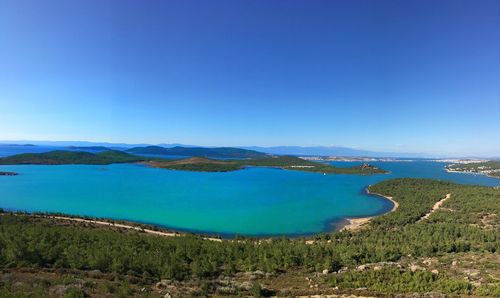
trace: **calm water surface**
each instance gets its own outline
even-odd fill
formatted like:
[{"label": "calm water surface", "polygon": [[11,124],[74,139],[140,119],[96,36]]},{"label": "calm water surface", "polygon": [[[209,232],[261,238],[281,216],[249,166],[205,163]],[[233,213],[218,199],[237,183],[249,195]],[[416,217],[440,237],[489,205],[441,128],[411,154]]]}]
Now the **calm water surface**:
[{"label": "calm water surface", "polygon": [[391,171],[391,174],[366,176],[348,175],[328,175],[264,168],[253,168],[227,173],[206,173],[163,170],[130,164],[117,164],[105,166],[79,165],[45,166],[24,165],[0,166],[0,171],[17,171],[19,176],[0,176],[0,207],[12,210],[59,212],[70,214],[121,219],[154,224],[177,229],[230,236],[235,234],[254,235],[305,235],[338,228],[345,217],[360,217],[384,213],[392,208],[392,203],[384,199],[363,194],[364,187],[386,179],[398,177],[420,177],[447,180],[461,183],[500,186],[500,180],[484,176],[445,172],[443,163],[418,161],[414,162],[382,162],[373,164]]}]

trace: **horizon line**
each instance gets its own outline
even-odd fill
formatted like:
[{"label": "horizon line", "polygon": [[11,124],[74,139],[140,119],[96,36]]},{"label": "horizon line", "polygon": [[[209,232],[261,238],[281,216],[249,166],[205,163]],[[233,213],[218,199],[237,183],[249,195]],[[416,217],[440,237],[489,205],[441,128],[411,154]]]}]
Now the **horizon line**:
[{"label": "horizon line", "polygon": [[[146,143],[148,142],[133,142],[133,143],[118,141],[111,141],[67,140],[6,140],[0,139],[0,144],[17,145],[29,145],[30,142],[37,143],[84,143],[105,144],[114,145],[137,146],[153,146],[172,145],[196,147],[214,148],[219,147],[231,147],[236,148],[255,147],[267,149],[282,147],[295,147],[307,149],[308,148],[333,148],[346,149],[360,151],[367,151],[367,153],[390,154],[395,154],[402,155],[398,157],[403,159],[405,154],[410,155],[423,155],[419,157],[409,156],[407,158],[437,158],[441,159],[448,158],[472,158],[495,159],[500,159],[500,153],[498,156],[494,155],[461,154],[452,154],[417,152],[408,152],[387,150],[365,149],[358,146],[354,147],[337,145],[198,145],[176,142]],[[305,155],[327,156],[322,154],[302,154]],[[336,155],[339,156],[349,157],[349,155]],[[296,156],[301,154],[292,154]],[[372,156],[366,155],[365,157],[370,157]],[[67,147],[71,145],[63,145]]]}]

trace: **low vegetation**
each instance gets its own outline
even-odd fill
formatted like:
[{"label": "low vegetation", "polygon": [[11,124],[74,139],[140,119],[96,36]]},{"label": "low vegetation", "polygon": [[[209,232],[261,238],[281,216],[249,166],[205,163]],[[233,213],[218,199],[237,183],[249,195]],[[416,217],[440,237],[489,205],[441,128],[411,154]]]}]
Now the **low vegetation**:
[{"label": "low vegetation", "polygon": [[212,172],[226,172],[231,171],[238,170],[244,167],[238,163],[229,161],[206,159],[208,158],[192,157],[194,158],[180,159],[182,160],[160,161],[152,161],[145,163],[148,165],[153,167],[160,168],[175,170],[193,171]]},{"label": "low vegetation", "polygon": [[215,160],[203,158],[192,158],[170,161],[156,161],[147,163],[152,166],[166,169],[181,170],[215,172],[224,172],[237,170],[252,166],[259,167],[271,167],[289,170],[335,174],[369,174],[386,173],[386,171],[366,164],[359,166],[348,168],[340,168],[322,163],[309,161],[293,156],[271,156],[271,157],[252,159],[232,160]]},{"label": "low vegetation", "polygon": [[[498,253],[500,245],[500,189],[463,185],[423,179],[396,179],[382,182],[371,187],[369,191],[390,196],[400,204],[397,210],[372,220],[365,229],[355,232],[346,231],[319,235],[311,239],[292,239],[282,238],[258,240],[240,237],[220,242],[208,241],[199,236],[160,237],[129,230],[102,227],[22,214],[3,213],[0,217],[0,268],[12,278],[0,283],[0,294],[15,291],[16,276],[22,276],[25,267],[40,273],[50,269],[57,276],[71,275],[83,281],[70,284],[83,292],[95,294],[96,286],[85,286],[85,281],[112,285],[113,291],[124,291],[130,295],[163,295],[167,293],[181,297],[192,295],[273,295],[288,296],[322,294],[385,295],[435,292],[450,295],[500,296],[500,258]],[[49,279],[39,287],[31,283],[25,286],[44,294],[59,284]],[[440,199],[451,193],[450,198],[427,219],[422,219]],[[105,286],[98,293],[110,295]],[[105,276],[105,281],[95,281],[96,276]],[[89,277],[90,272],[96,272],[94,277]]]}]

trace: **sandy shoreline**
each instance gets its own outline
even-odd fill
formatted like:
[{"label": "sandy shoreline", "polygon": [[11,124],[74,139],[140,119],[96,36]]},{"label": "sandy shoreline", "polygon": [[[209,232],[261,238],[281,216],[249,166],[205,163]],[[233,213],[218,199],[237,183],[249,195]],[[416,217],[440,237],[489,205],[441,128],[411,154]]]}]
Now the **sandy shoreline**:
[{"label": "sandy shoreline", "polygon": [[[46,214],[47,215],[33,214],[34,216],[77,222],[125,229],[139,231],[147,234],[165,237],[173,237],[186,235],[184,234],[186,233],[169,230],[160,231],[138,226],[131,224],[122,223],[114,220],[106,221],[106,219],[91,219],[75,216],[65,216]],[[393,207],[389,212],[369,217],[359,217],[343,218],[347,223],[341,227],[338,231],[348,230],[353,231],[359,230],[367,224],[371,219],[394,211],[399,207],[399,203],[395,201],[392,197],[370,192],[369,185],[366,189],[366,194],[378,196],[387,199],[393,203]],[[206,236],[202,238],[211,241],[222,242],[221,238],[220,238]]]},{"label": "sandy shoreline", "polygon": [[[375,216],[367,217],[347,218],[345,219],[348,223],[340,229],[340,231],[347,230],[352,231],[356,231],[360,229],[366,225],[369,221],[375,217],[379,216],[384,214],[380,214]],[[392,212],[394,211],[399,207],[399,203],[395,201],[392,197],[382,195],[377,193],[373,193],[369,191],[369,185],[366,189],[366,193],[369,195],[373,195],[377,196],[382,197],[390,201],[394,204],[392,209],[388,212]],[[386,214],[388,213],[383,213]]]},{"label": "sandy shoreline", "polygon": [[[94,224],[96,225],[107,226],[132,230],[143,232],[149,234],[165,237],[170,237],[181,236],[185,235],[184,233],[164,231],[159,231],[140,227],[131,225],[124,224],[112,221],[112,222],[105,221],[99,220],[88,219],[77,217],[72,217],[49,215],[34,215],[38,216],[60,220],[64,220],[85,223]],[[222,239],[211,237],[203,237],[203,239],[212,241],[221,242]]]}]

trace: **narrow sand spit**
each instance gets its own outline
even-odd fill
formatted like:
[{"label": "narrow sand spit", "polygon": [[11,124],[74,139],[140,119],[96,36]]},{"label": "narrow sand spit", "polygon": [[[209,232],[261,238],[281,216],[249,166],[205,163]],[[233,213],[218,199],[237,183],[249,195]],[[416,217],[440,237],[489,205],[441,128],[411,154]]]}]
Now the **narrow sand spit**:
[{"label": "narrow sand spit", "polygon": [[[144,229],[139,227],[117,223],[109,222],[79,218],[68,217],[58,216],[45,216],[48,218],[63,220],[67,220],[71,221],[87,223],[99,225],[108,226],[127,229],[139,231],[144,232],[150,234],[166,237],[182,236],[184,234],[173,232],[165,232],[157,231],[149,229]],[[204,237],[203,239],[220,242],[222,241],[221,239],[209,237]]]},{"label": "narrow sand spit", "polygon": [[424,215],[419,221],[421,221],[425,219],[429,218],[432,213],[439,209],[444,202],[451,197],[451,194],[446,194],[446,196],[442,199],[434,204],[430,212]]},{"label": "narrow sand spit", "polygon": [[[377,216],[371,216],[373,217],[352,218],[345,218],[348,222],[348,224],[344,226],[341,230],[345,230],[356,231],[360,229],[373,218]],[[399,206],[398,202],[394,201],[392,197],[386,196],[376,193],[371,193],[369,190],[369,186],[366,190],[367,194],[379,196],[391,201],[394,205],[390,212],[392,212],[396,210]]]}]

